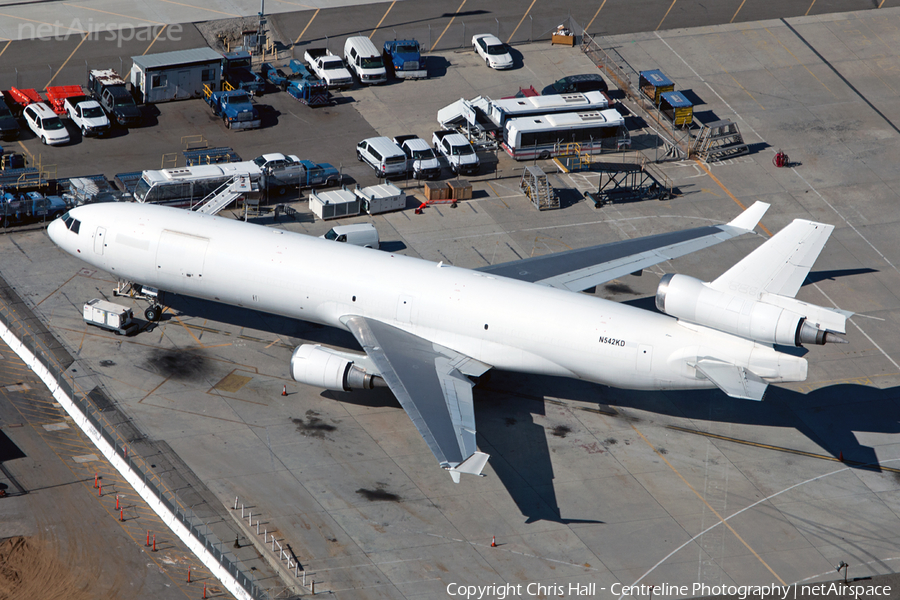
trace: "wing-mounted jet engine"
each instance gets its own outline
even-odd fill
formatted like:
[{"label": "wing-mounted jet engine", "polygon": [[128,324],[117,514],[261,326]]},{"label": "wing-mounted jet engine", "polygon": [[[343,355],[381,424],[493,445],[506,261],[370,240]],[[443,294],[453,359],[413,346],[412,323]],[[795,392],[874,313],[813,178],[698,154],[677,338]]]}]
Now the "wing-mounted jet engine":
[{"label": "wing-mounted jet engine", "polygon": [[834,226],[803,220],[795,220],[765,243],[713,282],[704,282],[682,274],[668,274],[663,277],[657,290],[656,305],[659,310],[678,319],[712,328],[763,343],[799,346],[806,344],[847,343],[839,334],[846,333],[846,318],[853,313],[805,303],[794,298],[831,233]]}]

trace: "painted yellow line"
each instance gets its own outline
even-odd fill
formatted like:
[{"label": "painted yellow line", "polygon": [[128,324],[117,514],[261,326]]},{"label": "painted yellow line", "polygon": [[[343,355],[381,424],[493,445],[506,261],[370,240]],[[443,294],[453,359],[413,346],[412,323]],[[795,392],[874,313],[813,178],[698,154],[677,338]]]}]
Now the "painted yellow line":
[{"label": "painted yellow line", "polygon": [[135,21],[143,21],[148,23],[162,25],[164,23],[141,17],[137,17],[130,15],[126,15],[107,11],[76,4],[66,3],[64,1],[63,5],[79,9],[92,11],[128,19]]},{"label": "painted yellow line", "polygon": [[86,31],[65,26],[58,23],[49,23],[41,21],[25,18],[20,16],[16,16],[4,13],[0,13],[0,15],[12,19],[36,23],[43,24],[62,29],[67,29],[71,31],[83,34],[88,33]]},{"label": "painted yellow line", "polygon": [[310,10],[314,9],[315,7],[310,5],[302,4],[303,3],[290,2],[286,0],[275,0],[275,1],[296,6]]},{"label": "painted yellow line", "polygon": [[738,14],[744,5],[746,1],[747,0],[742,0],[742,1],[738,8],[729,22],[729,23],[733,23]]},{"label": "painted yellow line", "polygon": [[[719,187],[743,210],[746,210],[746,206],[737,199],[711,171],[703,162],[695,158],[694,160]],[[759,228],[765,232],[770,238],[772,234],[765,226],[760,223]]]},{"label": "painted yellow line", "polygon": [[0,58],[9,46],[11,44],[12,40],[9,40],[0,52]]},{"label": "painted yellow line", "polygon": [[740,88],[763,110],[765,110],[765,108],[745,87],[729,72],[725,69],[723,65],[717,61],[718,66],[722,69],[722,71],[729,75]]},{"label": "painted yellow line", "polygon": [[678,0],[672,0],[672,2],[656,29],[657,30],[659,30],[665,20],[677,1]]},{"label": "painted yellow line", "polygon": [[159,1],[199,10],[202,10],[232,17],[241,17],[241,15],[237,14],[220,11],[200,6],[193,5],[176,2],[172,0],[159,0]]},{"label": "painted yellow line", "polygon": [[816,1],[817,0],[812,0],[812,2],[810,6],[804,15],[804,16],[808,16],[814,5]]},{"label": "painted yellow line", "polygon": [[19,141],[16,141],[23,151],[27,154],[29,158],[32,163],[34,162],[34,155],[27,149],[20,139]]},{"label": "painted yellow line", "polygon": [[877,8],[881,8],[885,1],[886,0],[881,0],[881,1],[878,6]]},{"label": "painted yellow line", "polygon": [[142,56],[147,54],[147,53],[152,47],[163,32],[166,29],[167,25],[163,25],[163,26],[148,46],[142,54]]},{"label": "painted yellow line", "polygon": [[206,347],[202,343],[185,324],[177,315],[173,315],[174,319],[185,329],[198,345],[199,347],[204,348]]},{"label": "painted yellow line", "polygon": [[369,37],[371,39],[375,32],[376,32],[390,12],[397,0],[393,0],[389,6],[381,19],[373,30]]},{"label": "painted yellow line", "polygon": [[594,21],[597,17],[604,6],[607,0],[603,0],[603,1],[598,9],[592,18],[584,29],[584,31],[588,31],[588,30]]},{"label": "painted yellow line", "polygon": [[52,82],[73,56],[90,35],[89,33],[85,33],[79,43],[53,75],[44,87],[46,88],[49,87]]},{"label": "painted yellow line", "polygon": [[900,469],[890,467],[886,467],[876,463],[868,464],[857,461],[845,460],[828,455],[816,453],[795,449],[744,440],[702,431],[671,425],[666,427],[668,428],[677,431],[744,445],[796,455],[830,461],[855,466],[869,466],[876,467],[883,471],[896,473],[900,473]]},{"label": "painted yellow line", "polygon": [[536,2],[538,0],[532,0],[532,2],[521,19],[520,20],[517,25],[513,31],[510,35],[506,43],[509,44],[524,20],[528,15],[530,11]]},{"label": "painted yellow line", "polygon": [[810,75],[811,75],[827,90],[834,96],[837,97],[830,89],[827,85],[822,82],[805,64],[801,62],[797,56],[767,28],[765,28],[768,33],[797,61],[797,63],[804,67]]},{"label": "painted yellow line", "polygon": [[632,428],[636,433],[653,451],[682,481],[720,521],[759,561],[784,587],[788,585],[766,562],[736,531],[706,500],[665,457],[662,453],[658,451],[640,431],[631,423]]},{"label": "painted yellow line", "polygon": [[293,44],[297,44],[313,21],[319,13],[320,9],[316,9],[313,15],[307,24],[301,32]]},{"label": "painted yellow line", "polygon": [[[461,10],[465,4],[467,0],[463,0],[459,7],[455,12],[453,17],[450,20],[445,28],[437,39],[432,46],[429,51],[433,51],[443,36],[452,24],[456,16]],[[462,41],[465,43],[465,40]]]}]

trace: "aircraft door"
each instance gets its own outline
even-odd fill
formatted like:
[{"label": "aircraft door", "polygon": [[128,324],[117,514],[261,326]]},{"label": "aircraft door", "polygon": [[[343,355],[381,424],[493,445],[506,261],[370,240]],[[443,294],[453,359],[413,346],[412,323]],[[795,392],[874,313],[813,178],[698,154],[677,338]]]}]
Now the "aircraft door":
[{"label": "aircraft door", "polygon": [[648,373],[651,371],[652,357],[652,346],[642,344],[639,345],[636,362],[636,367],[639,373]]},{"label": "aircraft door", "polygon": [[102,227],[98,227],[95,234],[94,239],[94,249],[95,253],[99,255],[103,255],[104,251],[105,241],[106,229]]}]

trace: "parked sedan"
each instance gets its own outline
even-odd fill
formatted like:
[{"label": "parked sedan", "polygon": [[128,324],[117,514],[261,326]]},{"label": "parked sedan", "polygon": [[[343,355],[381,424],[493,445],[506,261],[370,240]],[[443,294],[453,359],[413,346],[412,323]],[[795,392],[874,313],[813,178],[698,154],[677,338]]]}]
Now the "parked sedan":
[{"label": "parked sedan", "polygon": [[508,47],[495,36],[491,34],[480,34],[473,36],[472,41],[475,52],[483,58],[488,66],[494,69],[507,69],[512,68],[513,62]]}]

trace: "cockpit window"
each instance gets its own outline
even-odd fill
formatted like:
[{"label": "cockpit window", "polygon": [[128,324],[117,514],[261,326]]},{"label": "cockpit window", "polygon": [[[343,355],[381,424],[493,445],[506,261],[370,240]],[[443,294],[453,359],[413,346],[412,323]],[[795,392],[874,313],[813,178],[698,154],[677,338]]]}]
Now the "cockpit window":
[{"label": "cockpit window", "polygon": [[61,218],[64,222],[67,228],[77,234],[79,233],[80,229],[80,221],[75,219],[70,216],[69,212],[66,212]]}]

